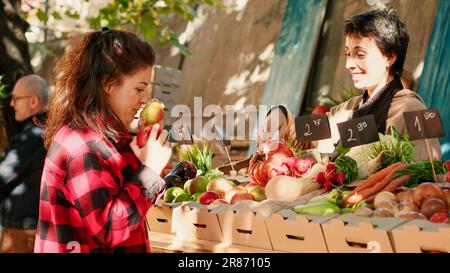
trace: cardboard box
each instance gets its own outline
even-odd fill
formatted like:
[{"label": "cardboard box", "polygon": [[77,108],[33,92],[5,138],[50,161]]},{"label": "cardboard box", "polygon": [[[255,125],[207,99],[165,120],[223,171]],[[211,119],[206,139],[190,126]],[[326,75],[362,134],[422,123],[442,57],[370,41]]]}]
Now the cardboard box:
[{"label": "cardboard box", "polygon": [[289,209],[285,209],[273,214],[272,214],[270,218],[265,220],[266,225],[273,248],[273,250],[278,251],[302,253],[326,253],[328,252],[324,236],[322,231],[321,224],[339,216],[339,214],[335,214],[327,216],[319,216],[299,215]]},{"label": "cardboard box", "polygon": [[329,252],[334,253],[393,253],[395,249],[393,249],[389,232],[406,221],[406,219],[398,218],[363,217],[348,213],[350,214],[345,214],[331,220],[321,225]]},{"label": "cardboard box", "polygon": [[197,202],[188,202],[174,209],[172,217],[173,227],[176,234],[176,238],[180,240],[205,240],[217,242],[223,242],[223,236],[220,227],[217,215],[205,206],[200,204]]},{"label": "cardboard box", "polygon": [[153,205],[149,210],[146,216],[148,228],[150,231],[154,232],[170,234],[176,234],[172,230],[172,216],[174,208],[180,205],[180,203],[176,204],[169,204],[162,201]]},{"label": "cardboard box", "polygon": [[393,241],[396,252],[407,253],[439,252],[443,252],[450,253],[450,224],[442,224],[434,223],[424,220],[412,220],[394,229],[392,232]]},{"label": "cardboard box", "polygon": [[217,214],[223,234],[223,243],[230,246],[239,245],[271,250],[272,250],[272,247],[263,217],[254,212],[250,209],[245,209],[241,201],[227,210],[225,210]]}]

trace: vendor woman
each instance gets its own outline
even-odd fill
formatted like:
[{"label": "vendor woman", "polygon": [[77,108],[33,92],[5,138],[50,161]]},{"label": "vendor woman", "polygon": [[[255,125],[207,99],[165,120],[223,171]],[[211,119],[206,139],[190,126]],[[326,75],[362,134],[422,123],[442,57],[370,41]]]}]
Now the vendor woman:
[{"label": "vendor woman", "polygon": [[[339,136],[336,124],[352,118],[356,118],[368,115],[374,115],[377,127],[379,133],[389,134],[393,125],[401,132],[405,132],[405,122],[403,114],[408,112],[427,109],[421,97],[415,92],[404,88],[400,78],[402,73],[409,41],[409,36],[405,25],[391,8],[382,10],[375,10],[356,15],[349,20],[345,21],[344,27],[345,39],[345,49],[346,63],[345,67],[351,74],[355,87],[365,91],[363,95],[355,97],[331,109],[329,115],[333,144],[338,142]],[[427,145],[425,140],[412,141],[416,151],[415,160],[424,160],[428,158]],[[439,159],[441,155],[438,139],[429,139],[431,154],[434,159]],[[330,148],[329,142],[324,141],[319,143],[319,152]]]},{"label": "vendor woman", "polygon": [[[351,74],[355,87],[365,91],[363,95],[354,97],[347,101],[335,107],[328,113],[332,135],[332,139],[319,142],[318,147],[321,153],[333,152],[340,138],[336,124],[352,119],[368,115],[374,115],[379,133],[387,134],[391,132],[391,127],[395,126],[400,133],[405,131],[404,113],[425,109],[427,109],[421,97],[415,92],[404,88],[400,79],[403,71],[403,67],[408,46],[409,38],[405,25],[393,10],[389,9],[371,11],[357,15],[346,21],[344,26],[345,42],[346,68]],[[415,160],[422,160],[429,159],[425,140],[412,141],[416,151]],[[431,154],[434,159],[439,159],[441,155],[438,139],[429,139]]]}]

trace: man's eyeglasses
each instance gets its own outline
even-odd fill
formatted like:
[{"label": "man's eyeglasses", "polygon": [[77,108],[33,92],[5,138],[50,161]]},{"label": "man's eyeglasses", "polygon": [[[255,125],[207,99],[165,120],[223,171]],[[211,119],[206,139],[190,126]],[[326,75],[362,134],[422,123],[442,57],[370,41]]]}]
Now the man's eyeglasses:
[{"label": "man's eyeglasses", "polygon": [[19,96],[21,97],[17,96],[12,96],[11,100],[15,103],[17,103],[18,100],[33,97],[31,96]]}]

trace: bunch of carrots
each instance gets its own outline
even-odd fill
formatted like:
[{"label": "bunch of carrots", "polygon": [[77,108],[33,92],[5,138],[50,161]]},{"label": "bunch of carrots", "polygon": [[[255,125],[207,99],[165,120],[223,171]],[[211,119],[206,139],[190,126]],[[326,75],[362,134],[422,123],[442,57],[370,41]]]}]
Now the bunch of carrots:
[{"label": "bunch of carrots", "polygon": [[356,204],[364,199],[367,202],[372,202],[374,199],[377,193],[384,191],[394,192],[406,182],[411,178],[411,174],[406,174],[396,177],[395,178],[395,174],[399,171],[409,167],[412,164],[399,162],[391,165],[379,171],[372,175],[354,189],[349,195],[343,202],[343,205]]}]

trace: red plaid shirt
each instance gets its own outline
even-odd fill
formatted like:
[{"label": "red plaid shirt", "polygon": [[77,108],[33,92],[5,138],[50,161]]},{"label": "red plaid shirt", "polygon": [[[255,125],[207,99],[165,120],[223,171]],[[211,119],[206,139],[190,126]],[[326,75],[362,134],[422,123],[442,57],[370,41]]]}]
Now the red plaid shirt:
[{"label": "red plaid shirt", "polygon": [[64,125],[56,134],[47,154],[41,182],[41,191],[39,211],[39,220],[35,244],[35,252],[101,252],[150,252],[144,219],[149,207],[159,198],[166,187],[163,179],[148,167],[141,165],[129,146],[129,141],[124,145],[113,145],[93,130],[88,128],[74,129]]}]

